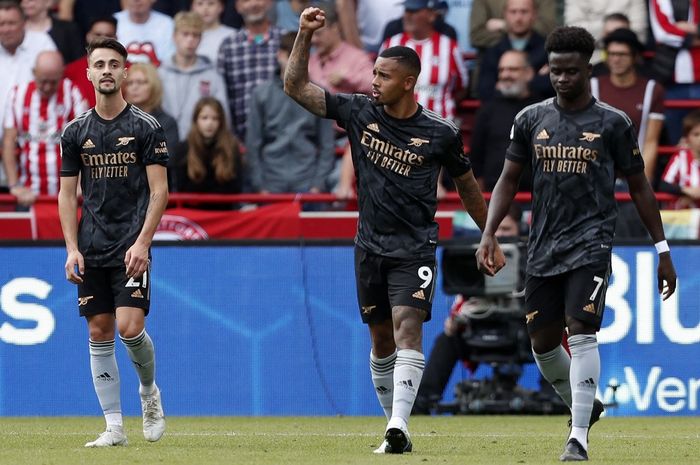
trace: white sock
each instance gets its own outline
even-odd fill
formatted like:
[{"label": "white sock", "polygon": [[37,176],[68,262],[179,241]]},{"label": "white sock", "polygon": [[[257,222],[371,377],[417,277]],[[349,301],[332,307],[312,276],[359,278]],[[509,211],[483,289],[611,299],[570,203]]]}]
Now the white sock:
[{"label": "white sock", "polygon": [[392,427],[401,427],[406,428],[422,377],[425,364],[424,354],[418,351],[410,349],[400,349],[397,353],[396,361],[394,369],[394,392],[392,412],[392,416],[389,423]]},{"label": "white sock", "polygon": [[114,350],[115,346],[115,340],[105,341],[94,341],[90,340],[89,344],[90,364],[94,388],[105,417],[107,428],[114,427],[122,428],[123,424],[120,402],[120,379]]},{"label": "white sock", "polygon": [[600,359],[596,335],[575,335],[568,338],[569,345],[572,357],[571,363],[570,376],[572,395],[572,430],[569,438],[576,438],[586,450],[588,449],[587,438],[590,418],[596,391],[599,382],[600,370]]},{"label": "white sock", "polygon": [[377,358],[374,353],[370,352],[370,371],[376,394],[388,421],[392,415],[392,407],[394,390],[393,387],[394,367],[397,356],[396,352],[385,358],[381,359]]},{"label": "white sock", "polygon": [[544,378],[549,382],[568,407],[571,409],[572,405],[572,400],[571,387],[569,379],[570,374],[571,358],[562,345],[560,345],[552,351],[541,354],[538,354],[533,351],[534,358],[537,365]]},{"label": "white sock", "polygon": [[154,347],[151,339],[144,328],[140,334],[133,338],[126,338],[120,337],[126,348],[127,352],[135,367],[140,381],[140,394],[145,396],[152,394],[155,389],[155,360]]}]

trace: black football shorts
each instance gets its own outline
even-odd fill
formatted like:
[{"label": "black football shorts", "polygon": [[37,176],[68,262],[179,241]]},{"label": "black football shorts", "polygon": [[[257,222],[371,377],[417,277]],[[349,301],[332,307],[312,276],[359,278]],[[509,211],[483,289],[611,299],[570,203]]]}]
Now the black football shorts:
[{"label": "black football shorts", "polygon": [[151,275],[150,268],[139,278],[127,278],[126,273],[126,266],[119,267],[86,267],[83,276],[83,283],[78,284],[78,303],[80,316],[88,316],[105,313],[114,313],[117,307],[132,307],[144,309],[146,316],[149,312],[150,302]]},{"label": "black football shorts", "polygon": [[600,330],[605,306],[605,299],[610,273],[610,261],[592,263],[559,275],[544,277],[540,277],[528,275],[526,282],[526,322],[530,334],[556,321],[561,321],[565,315],[596,327]]},{"label": "black football shorts", "polygon": [[436,266],[435,255],[413,259],[404,259],[381,256],[371,253],[360,247],[355,246],[355,270],[359,308],[363,322],[367,324],[380,322],[391,318],[391,309],[396,306],[407,306],[421,309],[427,312],[426,321],[431,320],[431,314],[433,294],[436,277]]}]

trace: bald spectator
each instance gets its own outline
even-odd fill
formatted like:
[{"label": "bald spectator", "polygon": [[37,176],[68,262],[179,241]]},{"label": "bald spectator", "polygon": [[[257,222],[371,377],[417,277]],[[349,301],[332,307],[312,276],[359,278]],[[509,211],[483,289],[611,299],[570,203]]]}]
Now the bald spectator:
[{"label": "bald spectator", "polygon": [[[220,46],[224,39],[234,33],[236,30],[221,23],[221,16],[225,9],[226,4],[225,0],[193,0],[191,6],[191,10],[199,15],[202,19],[204,28],[199,46],[197,50],[197,54],[208,58],[213,65],[216,66]],[[227,104],[223,106],[227,109]]]},{"label": "bald spectator", "polygon": [[21,6],[27,19],[25,29],[38,32],[43,32],[48,33],[61,53],[66,64],[80,57],[84,48],[82,38],[78,28],[75,23],[54,18],[49,12],[54,0],[21,0]]},{"label": "bald spectator", "polygon": [[[65,76],[73,82],[80,90],[83,96],[87,100],[89,108],[95,106],[96,102],[94,87],[87,77],[86,70],[88,67],[87,55],[84,53],[81,57],[67,64],[65,68]],[[94,19],[91,23],[85,38],[87,44],[99,38],[116,38],[117,20],[112,16],[107,16]]]},{"label": "bald spectator", "polygon": [[[528,85],[534,75],[534,71],[528,62],[527,54],[522,51],[508,50],[500,58],[498,68],[498,80],[495,87],[496,91],[494,97],[483,105],[477,113],[473,133],[471,140],[470,158],[476,179],[483,191],[488,192],[492,191],[502,171],[505,158],[506,150],[510,142],[510,131],[514,118],[523,108],[540,100],[539,96],[533,95]],[[521,177],[520,191],[531,191],[531,177],[528,166],[528,172]]]},{"label": "bald spectator", "polygon": [[321,6],[325,13],[325,26],[314,33],[311,40],[314,51],[309,60],[309,76],[311,81],[332,93],[362,93],[369,94],[371,88],[373,63],[366,52],[348,43],[342,39],[338,18],[334,7],[330,4]]},{"label": "bald spectator", "polygon": [[174,48],[172,43],[173,25],[173,19],[167,15],[153,10],[154,0],[122,0],[124,9],[114,15],[118,21],[117,34],[117,39],[126,47],[129,54],[128,59],[130,63],[149,61],[156,66],[173,54]]},{"label": "bald spectator", "polygon": [[[34,80],[28,83],[16,85],[10,95],[4,118],[3,160],[11,195],[16,197],[19,204],[25,207],[33,205],[37,194],[57,195],[59,187],[60,159],[60,136],[66,125],[77,116],[87,110],[87,106],[79,90],[67,79],[63,78],[63,59],[58,51],[45,51],[38,54],[33,72]],[[15,156],[17,144],[20,148],[19,159]]]},{"label": "bald spectator", "polygon": [[[31,31],[25,31],[25,16],[17,2],[8,0],[0,0],[0,68],[2,75],[0,82],[0,112],[4,112],[7,107],[8,96],[14,85],[27,83],[33,79],[32,69],[38,55],[42,50],[56,50],[54,43],[47,33]],[[0,137],[2,134],[2,129],[0,129]]]},{"label": "bald spectator", "polygon": [[547,58],[544,48],[545,38],[533,29],[537,15],[535,0],[507,0],[504,9],[504,17],[506,24],[506,33],[498,43],[484,51],[481,58],[478,80],[478,96],[481,101],[489,100],[494,94],[496,82],[498,78],[498,65],[501,55],[508,50],[521,50],[527,54],[529,63],[535,71],[535,75],[530,83],[533,92],[544,97],[553,96],[553,91],[546,70]]},{"label": "bald spectator", "polygon": [[244,26],[223,41],[219,51],[217,66],[219,72],[223,77],[226,85],[228,101],[233,128],[240,140],[245,140],[247,113],[253,89],[259,84],[271,80],[277,73],[278,66],[277,59],[277,52],[279,48],[281,30],[270,23],[269,15],[272,7],[272,0],[236,0],[236,8],[243,18]]}]

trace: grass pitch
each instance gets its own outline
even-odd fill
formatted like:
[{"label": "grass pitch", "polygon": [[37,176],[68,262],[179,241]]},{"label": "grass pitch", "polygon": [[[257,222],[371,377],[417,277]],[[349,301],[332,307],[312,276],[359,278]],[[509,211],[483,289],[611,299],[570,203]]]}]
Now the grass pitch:
[{"label": "grass pitch", "polygon": [[[538,464],[557,464],[568,432],[565,417],[488,416],[446,416],[442,417],[415,417],[410,421],[414,452],[403,455],[379,456],[371,452],[380,443],[385,421],[378,417],[281,417],[214,417],[169,417],[167,433],[161,441],[152,444],[145,441],[141,433],[140,418],[127,418],[125,426],[130,446],[105,449],[85,449],[82,444],[95,438],[104,426],[102,418],[0,418],[0,465],[118,465],[241,464],[250,465],[405,464]],[[604,418],[593,428],[590,439],[590,460],[599,464],[700,464],[700,418]]]}]

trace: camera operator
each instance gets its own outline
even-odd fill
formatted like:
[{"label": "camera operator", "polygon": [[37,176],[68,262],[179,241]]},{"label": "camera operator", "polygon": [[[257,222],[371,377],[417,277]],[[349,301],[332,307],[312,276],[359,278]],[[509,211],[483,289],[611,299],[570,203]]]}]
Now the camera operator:
[{"label": "camera operator", "polygon": [[[464,313],[472,304],[478,305],[479,300],[483,301],[484,297],[474,297],[470,300],[462,294],[458,294],[451,308],[449,316],[444,320],[444,331],[435,339],[434,344],[426,363],[422,381],[418,392],[413,411],[414,414],[431,414],[430,410],[442,399],[443,392],[457,362],[461,360],[470,371],[475,371],[478,363],[470,361],[470,351],[463,336],[468,326],[468,319]],[[495,235],[500,239],[516,239],[521,236],[521,223],[522,211],[517,203],[512,203],[508,213],[501,223]]]}]

